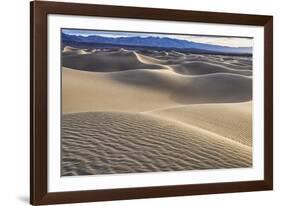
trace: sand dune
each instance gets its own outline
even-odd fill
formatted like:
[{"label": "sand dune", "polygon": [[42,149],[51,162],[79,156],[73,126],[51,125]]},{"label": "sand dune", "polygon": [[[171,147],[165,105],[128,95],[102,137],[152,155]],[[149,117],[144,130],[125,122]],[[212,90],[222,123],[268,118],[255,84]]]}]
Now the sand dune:
[{"label": "sand dune", "polygon": [[233,69],[244,70],[252,70],[252,61],[251,57],[231,57],[223,56],[225,57],[219,56],[208,56],[206,60],[205,58],[205,62],[215,63],[215,64],[224,66],[229,67]]},{"label": "sand dune", "polygon": [[102,112],[88,113],[69,114],[63,116],[62,161],[62,175],[79,175],[142,172],[172,171],[202,169],[234,168],[251,166],[251,148],[203,130],[187,125],[182,125],[175,122],[141,114]]},{"label": "sand dune", "polygon": [[234,65],[230,60],[221,62],[211,56],[195,55],[186,55],[173,51],[168,56],[161,53],[161,57],[165,58],[159,58],[159,52],[155,53],[149,53],[146,55],[132,51],[122,49],[109,51],[105,50],[97,52],[95,50],[90,52],[83,49],[77,49],[70,47],[64,47],[62,58],[63,66],[65,67],[87,71],[102,72],[109,72],[142,69],[163,69],[172,70],[178,73],[182,74],[195,75],[215,73],[228,73],[245,75],[249,76],[252,75],[251,67],[252,66],[241,62],[237,58]]},{"label": "sand dune", "polygon": [[251,57],[228,56],[216,55],[210,55],[190,54],[186,54],[174,51],[168,53],[168,55],[159,55],[156,53],[145,53],[144,52],[145,56],[150,56],[157,59],[162,60],[163,63],[170,65],[176,64],[198,62],[205,63],[209,63],[238,70],[252,70],[252,61]]},{"label": "sand dune", "polygon": [[72,47],[67,46],[65,47],[64,48],[62,52],[64,56],[68,56],[79,55],[89,54],[91,52],[87,52],[86,49],[79,49]]},{"label": "sand dune", "polygon": [[174,101],[170,98],[171,92],[159,89],[150,89],[136,85],[132,85],[112,78],[111,73],[88,72],[64,68],[63,67],[62,90],[62,100],[63,108],[62,106],[63,113],[85,112],[92,111],[102,111],[107,110],[122,111],[137,112],[155,109],[162,107],[166,107],[179,104]]},{"label": "sand dune", "polygon": [[190,54],[174,51],[138,50],[118,48],[95,48],[79,49],[72,47],[63,47],[62,56],[62,175],[82,175],[145,172],[173,171],[201,169],[238,168],[252,167],[252,57],[203,54]]},{"label": "sand dune", "polygon": [[172,66],[175,72],[182,74],[195,75],[203,74],[220,73],[228,73],[237,74],[249,76],[253,75],[251,70],[243,70],[231,69],[230,67],[219,65],[221,64],[217,64],[205,62],[194,61],[192,62],[191,62],[175,65]]},{"label": "sand dune", "polygon": [[152,69],[166,69],[162,65],[150,64],[145,64],[139,61],[135,52],[113,51],[114,52],[99,51],[101,52],[89,53],[82,55],[79,54],[75,55],[63,55],[62,58],[63,66],[71,68],[76,69],[87,71],[102,72],[108,72],[128,70],[145,69],[143,68]]},{"label": "sand dune", "polygon": [[162,118],[179,121],[179,122],[187,124],[191,124],[206,130],[241,143],[248,146],[252,146],[252,102],[248,102],[244,103],[212,104],[200,104],[184,106],[177,106],[164,109],[161,109],[145,112]]},{"label": "sand dune", "polygon": [[195,77],[184,76],[170,71],[148,70],[137,70],[108,73],[88,72],[63,68],[63,112],[74,112],[110,110],[123,111],[143,111],[183,104],[234,102],[249,101],[251,98],[251,78],[239,75],[227,74],[217,74],[194,76]]},{"label": "sand dune", "polygon": [[115,73],[111,73],[110,75],[114,80],[118,80],[124,84],[128,84],[148,89],[156,89],[169,94],[171,99],[176,102],[185,104],[196,103],[225,102],[236,102],[247,101],[252,98],[251,93],[252,93],[251,86],[252,82],[251,78],[242,75],[230,74],[222,74],[218,73],[214,74],[209,74],[197,76],[189,76],[179,75],[176,73],[170,71],[148,70],[134,70],[132,71],[126,71]]}]

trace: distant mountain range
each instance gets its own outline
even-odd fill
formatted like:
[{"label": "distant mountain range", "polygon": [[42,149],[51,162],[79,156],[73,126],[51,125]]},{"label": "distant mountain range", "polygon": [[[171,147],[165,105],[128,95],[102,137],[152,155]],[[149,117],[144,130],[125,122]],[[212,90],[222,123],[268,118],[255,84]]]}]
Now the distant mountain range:
[{"label": "distant mountain range", "polygon": [[175,39],[166,37],[162,38],[158,37],[119,37],[115,38],[98,36],[98,35],[83,36],[73,35],[62,33],[62,41],[65,43],[73,43],[77,44],[81,43],[86,44],[101,44],[120,45],[142,47],[162,48],[188,50],[192,50],[192,49],[196,50],[212,52],[223,53],[246,54],[252,54],[252,47],[233,47],[214,45],[194,42],[186,40]]}]

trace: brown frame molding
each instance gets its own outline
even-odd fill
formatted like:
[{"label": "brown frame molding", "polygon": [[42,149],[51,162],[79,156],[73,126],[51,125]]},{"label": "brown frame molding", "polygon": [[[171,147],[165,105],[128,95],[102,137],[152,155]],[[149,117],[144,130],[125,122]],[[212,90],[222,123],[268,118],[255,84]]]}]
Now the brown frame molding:
[{"label": "brown frame molding", "polygon": [[[30,75],[30,180],[30,203],[36,205],[66,203],[130,199],[162,197],[219,193],[269,190],[273,190],[273,16],[239,14],[190,11],[131,7],[111,6],[84,4],[35,1],[30,3],[30,66],[31,70]],[[264,180],[255,181],[202,184],[186,185],[164,186],[135,188],[113,189],[86,191],[64,192],[48,193],[47,188],[47,14],[57,14],[110,17],[129,18],[163,20],[184,21],[246,25],[255,25],[264,27],[264,118]]]}]

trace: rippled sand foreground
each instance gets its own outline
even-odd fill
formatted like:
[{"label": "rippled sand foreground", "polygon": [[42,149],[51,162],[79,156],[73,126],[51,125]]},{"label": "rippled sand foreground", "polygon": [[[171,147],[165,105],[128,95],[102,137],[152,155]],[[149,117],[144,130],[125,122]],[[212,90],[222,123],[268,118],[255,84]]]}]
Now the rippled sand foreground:
[{"label": "rippled sand foreground", "polygon": [[62,175],[80,175],[170,171],[202,169],[235,168],[252,167],[252,76],[251,57],[227,56],[195,54],[185,54],[174,51],[170,52],[114,50],[87,50],[65,47],[63,52],[62,85]]}]

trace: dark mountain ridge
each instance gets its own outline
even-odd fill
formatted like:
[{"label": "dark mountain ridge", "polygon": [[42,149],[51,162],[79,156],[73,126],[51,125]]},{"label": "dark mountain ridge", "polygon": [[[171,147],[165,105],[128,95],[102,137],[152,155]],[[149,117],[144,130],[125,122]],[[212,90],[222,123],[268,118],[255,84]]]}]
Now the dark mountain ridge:
[{"label": "dark mountain ridge", "polygon": [[170,38],[166,37],[162,38],[158,37],[117,37],[119,38],[104,37],[95,35],[85,36],[71,35],[62,33],[62,42],[65,44],[76,45],[74,44],[91,45],[95,44],[100,45],[106,45],[130,47],[141,47],[159,49],[166,50],[177,49],[183,51],[190,52],[195,51],[203,53],[205,52],[208,53],[212,52],[215,53],[242,54],[252,54],[252,47],[233,47],[214,45],[194,42],[185,40],[175,39]]}]

